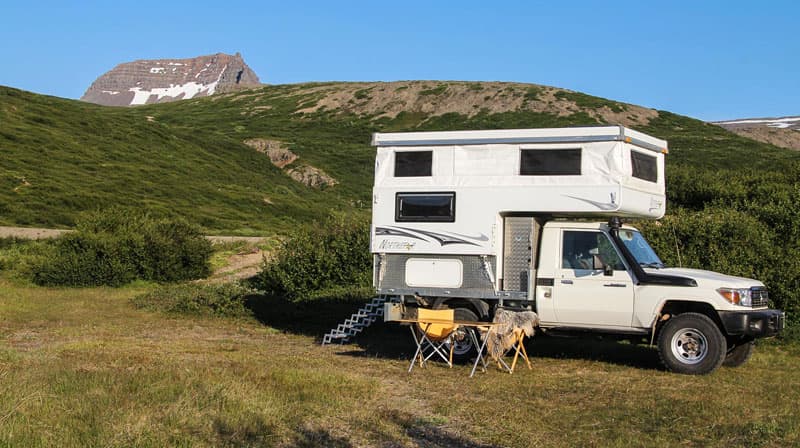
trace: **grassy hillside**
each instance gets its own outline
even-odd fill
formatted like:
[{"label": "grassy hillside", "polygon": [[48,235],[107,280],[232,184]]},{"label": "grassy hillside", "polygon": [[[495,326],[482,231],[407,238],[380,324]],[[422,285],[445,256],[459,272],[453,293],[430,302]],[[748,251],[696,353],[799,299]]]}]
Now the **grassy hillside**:
[{"label": "grassy hillside", "polygon": [[[368,209],[372,177],[373,149],[368,145],[372,131],[512,128],[622,123],[669,140],[672,150],[667,162],[670,176],[681,170],[676,182],[692,178],[695,171],[747,168],[768,171],[782,177],[798,172],[800,154],[750,140],[697,120],[553,88],[524,84],[415,81],[394,83],[336,83],[275,86],[200,99],[129,109],[108,108],[0,87],[0,224],[32,226],[71,226],[78,212],[114,203],[177,212],[213,232],[250,233],[282,232],[298,223],[309,222],[333,209]],[[270,163],[267,157],[241,143],[250,137],[282,141],[301,158],[295,164],[308,164],[322,169],[340,182],[322,191],[296,182]],[[670,183],[670,189],[677,191],[683,187]]]},{"label": "grassy hillside", "polygon": [[[190,126],[171,126],[155,121],[139,111],[108,108],[1,88],[0,96],[0,147],[3,155],[0,164],[0,224],[29,226],[71,226],[78,212],[115,204],[177,212],[209,230],[245,233],[269,233],[284,230],[297,223],[310,221],[328,206],[349,206],[353,194],[336,191],[318,191],[294,181],[270,163],[269,159],[214,127],[194,129]],[[214,108],[213,102],[198,105]]]}]

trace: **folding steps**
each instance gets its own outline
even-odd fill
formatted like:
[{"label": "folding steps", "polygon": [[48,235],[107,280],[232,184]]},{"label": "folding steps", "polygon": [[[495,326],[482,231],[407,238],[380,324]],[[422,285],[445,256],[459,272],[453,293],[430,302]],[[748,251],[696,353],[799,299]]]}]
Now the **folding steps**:
[{"label": "folding steps", "polygon": [[322,345],[330,344],[335,341],[341,344],[349,342],[350,338],[355,336],[384,315],[384,303],[391,300],[388,296],[380,296],[374,298],[368,303],[359,309],[347,319],[338,325],[323,337]]}]

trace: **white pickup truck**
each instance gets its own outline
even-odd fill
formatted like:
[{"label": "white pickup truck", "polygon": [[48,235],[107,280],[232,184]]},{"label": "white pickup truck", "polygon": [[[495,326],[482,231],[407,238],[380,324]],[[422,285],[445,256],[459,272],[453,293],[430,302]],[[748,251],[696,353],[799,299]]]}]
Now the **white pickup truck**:
[{"label": "white pickup truck", "polygon": [[[600,127],[374,134],[373,143],[377,148],[373,195],[372,250],[374,257],[374,286],[380,295],[394,297],[408,307],[454,308],[457,320],[490,320],[497,308],[534,310],[539,315],[542,332],[596,332],[630,338],[657,340],[661,358],[669,371],[705,375],[722,365],[739,366],[750,358],[754,339],[776,335],[784,328],[784,313],[770,308],[767,288],[759,281],[700,270],[666,267],[636,228],[621,225],[621,218],[662,218],[666,207],[664,164],[667,142],[621,126]],[[456,355],[468,356],[473,348],[465,337],[456,347]]]},{"label": "white pickup truck", "polygon": [[541,320],[541,328],[546,331],[587,331],[657,338],[659,353],[663,362],[671,371],[696,374],[710,373],[721,365],[736,366],[743,364],[751,356],[754,338],[776,335],[784,326],[784,316],[781,311],[768,309],[768,291],[760,281],[694,269],[666,267],[639,232],[612,219],[609,223],[558,221],[545,222],[541,234],[534,306]]}]

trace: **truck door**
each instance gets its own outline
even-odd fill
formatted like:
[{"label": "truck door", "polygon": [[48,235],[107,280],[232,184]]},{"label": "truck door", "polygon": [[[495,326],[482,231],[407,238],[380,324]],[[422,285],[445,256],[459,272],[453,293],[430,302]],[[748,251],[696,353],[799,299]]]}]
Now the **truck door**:
[{"label": "truck door", "polygon": [[[553,301],[556,316],[560,324],[589,325],[593,327],[629,327],[632,321],[634,293],[633,282],[618,252],[606,234],[595,230],[563,230],[561,241],[561,265],[554,280]],[[604,275],[604,268],[607,264],[613,268],[613,275]]]}]

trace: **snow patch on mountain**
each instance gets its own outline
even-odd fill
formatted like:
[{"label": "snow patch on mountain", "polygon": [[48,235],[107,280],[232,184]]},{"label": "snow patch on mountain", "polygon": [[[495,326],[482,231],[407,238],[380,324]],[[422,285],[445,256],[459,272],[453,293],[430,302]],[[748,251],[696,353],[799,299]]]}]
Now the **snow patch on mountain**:
[{"label": "snow patch on mountain", "polygon": [[261,85],[258,77],[245,63],[240,54],[232,55],[218,54],[187,59],[142,60],[120,64],[96,80],[83,96],[82,100],[104,105],[119,106],[128,106],[148,104],[206,96],[236,88]]}]

